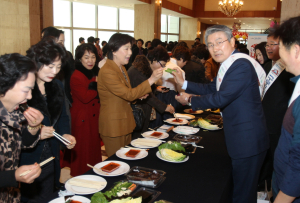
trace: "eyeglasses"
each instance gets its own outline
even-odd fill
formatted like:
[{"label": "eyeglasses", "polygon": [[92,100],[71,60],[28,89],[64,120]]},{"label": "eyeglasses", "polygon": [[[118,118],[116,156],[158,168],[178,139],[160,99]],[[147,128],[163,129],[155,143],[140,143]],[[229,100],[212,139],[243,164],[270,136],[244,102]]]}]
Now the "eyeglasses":
[{"label": "eyeglasses", "polygon": [[280,45],[278,44],[267,44],[266,43],[265,48],[269,48],[270,47],[271,48],[276,45]]},{"label": "eyeglasses", "polygon": [[213,49],[213,47],[220,47],[224,42],[228,41],[228,39],[220,42],[218,42],[215,44],[212,43],[207,45],[208,50],[209,49]]},{"label": "eyeglasses", "polygon": [[161,66],[163,68],[167,67],[165,66],[167,65],[162,65],[159,60],[158,62]]}]

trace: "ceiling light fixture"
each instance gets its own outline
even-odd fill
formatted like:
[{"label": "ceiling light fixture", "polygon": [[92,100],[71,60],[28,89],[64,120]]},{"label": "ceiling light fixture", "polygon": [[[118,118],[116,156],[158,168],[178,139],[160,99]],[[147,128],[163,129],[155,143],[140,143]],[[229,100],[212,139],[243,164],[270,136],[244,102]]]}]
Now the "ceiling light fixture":
[{"label": "ceiling light fixture", "polygon": [[242,2],[244,1],[236,0],[222,0],[224,1],[219,1],[219,4],[218,9],[223,13],[228,16],[233,16],[238,13],[241,9],[244,3]]}]

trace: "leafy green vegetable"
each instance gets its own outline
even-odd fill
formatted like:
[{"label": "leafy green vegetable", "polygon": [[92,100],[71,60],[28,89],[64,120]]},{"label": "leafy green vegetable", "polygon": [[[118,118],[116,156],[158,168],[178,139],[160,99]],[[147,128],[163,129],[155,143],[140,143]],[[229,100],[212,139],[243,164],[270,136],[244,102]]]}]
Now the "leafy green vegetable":
[{"label": "leafy green vegetable", "polygon": [[111,203],[125,203],[131,200],[133,198],[130,197],[128,197],[124,199],[117,199],[110,202]]},{"label": "leafy green vegetable", "polygon": [[176,72],[176,70],[175,69],[171,69],[169,68],[164,71],[167,72],[171,74],[174,72]]},{"label": "leafy green vegetable", "polygon": [[117,196],[117,192],[121,191],[122,188],[126,188],[126,189],[130,187],[133,183],[127,182],[117,182],[115,186],[109,191],[107,191],[103,194],[109,198],[111,198]]},{"label": "leafy green vegetable", "polygon": [[109,203],[105,197],[103,193],[99,192],[98,192],[94,194],[91,199],[91,203]]},{"label": "leafy green vegetable", "polygon": [[163,144],[158,147],[160,149],[158,150],[165,149],[170,149],[175,151],[178,150],[176,151],[181,151],[185,152],[185,148],[178,142],[174,142],[170,143],[167,142]]},{"label": "leafy green vegetable", "polygon": [[176,152],[170,149],[162,149],[159,151],[162,157],[167,160],[172,161],[178,162],[184,160],[186,157],[187,156],[181,153]]},{"label": "leafy green vegetable", "polygon": [[190,120],[189,126],[196,127],[198,126],[198,124],[197,120],[192,120],[191,122]]}]

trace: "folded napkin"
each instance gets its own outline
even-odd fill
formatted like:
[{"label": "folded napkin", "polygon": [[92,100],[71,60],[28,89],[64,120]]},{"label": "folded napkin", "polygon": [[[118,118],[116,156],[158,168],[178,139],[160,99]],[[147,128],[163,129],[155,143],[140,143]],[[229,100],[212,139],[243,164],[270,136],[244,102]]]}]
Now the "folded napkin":
[{"label": "folded napkin", "polygon": [[195,128],[187,126],[179,126],[175,128],[174,127],[174,132],[181,134],[192,134],[196,133],[201,129],[199,128]]}]

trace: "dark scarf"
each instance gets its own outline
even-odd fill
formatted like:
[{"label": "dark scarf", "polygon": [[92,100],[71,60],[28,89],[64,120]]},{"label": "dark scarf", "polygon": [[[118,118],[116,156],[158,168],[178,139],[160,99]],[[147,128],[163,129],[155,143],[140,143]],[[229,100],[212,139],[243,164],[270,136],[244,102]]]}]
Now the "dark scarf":
[{"label": "dark scarf", "polygon": [[99,67],[98,67],[96,62],[95,65],[91,70],[86,69],[82,64],[83,63],[76,63],[75,66],[76,70],[77,70],[83,73],[89,80],[93,78],[93,77],[98,75],[99,69]]},{"label": "dark scarf", "polygon": [[64,94],[63,90],[55,80],[54,80],[50,82],[46,82],[45,84],[46,100],[45,98],[41,93],[37,84],[36,82],[34,88],[32,91],[32,99],[28,101],[28,105],[39,110],[42,114],[47,116],[50,118],[51,124],[53,127],[58,120],[60,115],[61,115],[63,103],[64,101]]}]

